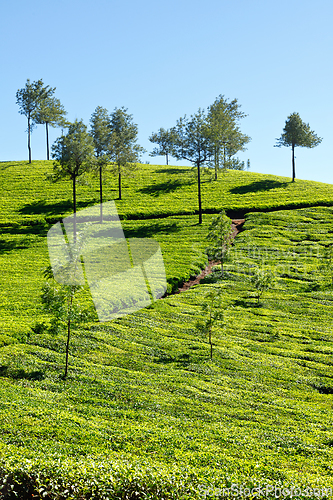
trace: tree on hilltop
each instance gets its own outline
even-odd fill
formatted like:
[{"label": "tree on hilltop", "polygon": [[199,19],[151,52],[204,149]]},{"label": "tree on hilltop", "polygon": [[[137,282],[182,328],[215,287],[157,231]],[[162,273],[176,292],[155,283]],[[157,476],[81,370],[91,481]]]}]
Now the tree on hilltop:
[{"label": "tree on hilltop", "polygon": [[110,161],[111,163],[112,155],[112,147],[111,120],[107,109],[100,106],[97,106],[90,120],[91,127],[90,134],[93,138],[96,160],[96,164],[99,173],[100,193],[100,211],[101,223],[103,218],[102,212],[103,194],[103,172]]},{"label": "tree on hilltop", "polygon": [[242,164],[238,161],[232,158],[237,152],[246,150],[245,145],[251,140],[249,136],[241,133],[238,124],[239,120],[247,116],[246,114],[240,111],[240,105],[236,99],[229,102],[221,94],[208,108],[207,120],[211,131],[211,138],[213,150],[213,162],[215,170],[215,180],[217,180],[217,173],[219,168],[223,169],[232,168],[240,169]]},{"label": "tree on hilltop", "polygon": [[194,164],[197,169],[198,193],[199,225],[202,221],[201,184],[200,168],[204,163],[208,162],[212,154],[211,134],[205,111],[199,108],[198,112],[189,118],[186,115],[178,120],[176,126],[171,129],[173,137],[173,144],[172,155],[178,159],[184,159]]},{"label": "tree on hilltop", "polygon": [[[58,138],[52,146],[52,156],[56,161],[54,164],[53,174],[50,179],[55,182],[63,178],[68,178],[72,181],[73,187],[73,212],[76,213],[76,185],[77,179],[91,168],[94,163],[94,145],[93,140],[87,131],[87,126],[81,121],[75,120],[74,123],[69,124],[68,133]],[[76,238],[76,220],[74,216],[74,242]]]},{"label": "tree on hilltop", "polygon": [[129,175],[135,168],[135,164],[139,161],[141,153],[146,150],[137,144],[138,127],[133,122],[132,115],[128,114],[127,109],[123,108],[115,108],[110,117],[110,123],[112,146],[112,164],[111,168],[113,172],[118,175],[118,184],[119,200],[121,200],[122,194],[121,187],[122,175],[126,174]]},{"label": "tree on hilltop", "polygon": [[28,78],[26,84],[24,88],[20,89],[16,92],[16,102],[20,108],[19,113],[27,117],[28,123],[27,134],[28,132],[28,141],[29,163],[31,163],[31,133],[33,128],[35,124],[35,118],[34,114],[38,107],[42,101],[51,97],[56,89],[48,86],[44,86],[43,80],[42,79],[35,81],[31,83]]},{"label": "tree on hilltop", "polygon": [[65,116],[67,113],[64,108],[59,99],[52,97],[42,98],[39,103],[33,114],[33,119],[36,124],[45,124],[46,130],[47,161],[49,158],[49,138],[48,127],[49,125],[53,127],[59,126],[66,127],[67,123],[65,119]]},{"label": "tree on hilltop", "polygon": [[287,146],[287,147],[291,146],[292,150],[292,183],[295,179],[295,166],[294,149],[298,146],[303,147],[312,148],[318,145],[323,139],[319,137],[311,130],[309,125],[302,121],[299,114],[294,112],[287,118],[283,132],[280,138],[276,139],[277,143],[275,147]]},{"label": "tree on hilltop", "polygon": [[168,165],[168,157],[170,153],[171,155],[173,144],[173,138],[171,130],[166,130],[161,127],[157,133],[153,133],[149,138],[150,142],[158,144],[158,148],[156,146],[150,154],[150,156],[166,156],[166,165]]}]

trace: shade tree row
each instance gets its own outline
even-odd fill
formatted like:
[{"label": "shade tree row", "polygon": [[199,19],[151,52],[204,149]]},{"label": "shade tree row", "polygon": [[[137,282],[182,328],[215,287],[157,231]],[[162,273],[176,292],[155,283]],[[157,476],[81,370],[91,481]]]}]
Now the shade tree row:
[{"label": "shade tree row", "polygon": [[[118,199],[122,198],[121,182],[123,174],[129,174],[140,160],[140,156],[145,150],[137,142],[138,126],[133,122],[133,118],[124,107],[115,109],[110,115],[106,108],[98,106],[91,117],[89,131],[81,119],[71,123],[65,120],[66,111],[58,99],[53,96],[56,89],[44,85],[42,79],[32,83],[28,79],[25,87],[17,91],[16,96],[19,112],[28,118],[28,140],[29,162],[31,164],[31,131],[36,124],[46,124],[47,159],[49,156],[48,126],[60,126],[69,130],[56,140],[52,147],[52,156],[55,161],[53,179],[70,178],[73,183],[73,208],[76,213],[76,181],[83,173],[92,168],[99,172],[100,196],[101,204],[103,200],[103,171],[108,169],[118,176]],[[221,94],[206,110],[200,108],[194,115],[181,117],[171,129],[161,128],[148,139],[156,145],[150,155],[165,155],[167,164],[170,155],[179,160],[187,160],[196,168],[198,187],[198,201],[199,223],[202,223],[201,180],[201,166],[206,165],[214,168],[216,181],[220,170],[235,169],[244,170],[244,163],[234,156],[240,151],[244,151],[251,138],[240,130],[240,120],[247,116],[240,109],[240,105],[236,99],[229,101]],[[294,150],[296,146],[313,148],[322,141],[300,117],[298,113],[292,113],[287,119],[281,136],[277,141],[276,146],[292,146],[292,181],[295,180]]]}]

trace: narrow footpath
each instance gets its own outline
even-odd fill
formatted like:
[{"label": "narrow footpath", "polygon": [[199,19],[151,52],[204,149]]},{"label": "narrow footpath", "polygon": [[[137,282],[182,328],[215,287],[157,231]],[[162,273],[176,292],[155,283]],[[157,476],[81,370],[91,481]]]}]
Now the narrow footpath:
[{"label": "narrow footpath", "polygon": [[[205,268],[199,275],[192,279],[191,279],[183,284],[182,287],[178,288],[178,291],[173,293],[176,294],[183,292],[196,285],[198,285],[203,278],[212,273],[212,268],[216,265],[220,263],[219,261],[209,261],[208,265]],[[232,236],[233,241],[237,235],[241,230],[242,226],[246,219],[232,219],[232,230],[233,228]]]}]

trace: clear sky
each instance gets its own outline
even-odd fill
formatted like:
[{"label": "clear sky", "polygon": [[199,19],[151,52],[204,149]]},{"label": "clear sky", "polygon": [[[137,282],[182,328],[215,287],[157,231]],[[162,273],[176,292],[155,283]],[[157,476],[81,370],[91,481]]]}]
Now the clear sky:
[{"label": "clear sky", "polygon": [[[139,129],[139,144],[149,151],[143,157],[143,162],[164,163],[164,157],[150,158],[148,153],[154,147],[147,138],[161,127],[170,128],[184,114],[191,115],[200,108],[206,108],[221,94],[230,99],[237,98],[247,116],[241,123],[241,131],[253,137],[246,152],[239,154],[240,159],[251,161],[251,171],[291,176],[291,152],[289,148],[274,148],[275,140],[280,136],[288,115],[296,111],[324,141],[314,149],[296,148],[296,177],[333,183],[333,113],[332,92],[333,4],[331,0],[281,0],[277,2],[266,0],[170,0],[163,2],[156,0],[57,0],[53,2],[38,0],[11,0],[0,2],[1,38],[0,160],[26,160],[28,156],[26,132],[26,118],[18,113],[15,95],[18,89],[24,87],[27,79],[34,80],[43,79],[44,83],[56,88],[55,97],[59,98],[67,111],[67,120],[82,119],[88,126],[91,115],[98,105],[111,111],[116,107],[127,107]],[[44,127],[40,125],[34,131],[32,137],[32,159],[46,159]],[[51,143],[62,132],[58,129],[51,129]],[[187,164],[171,159],[172,164]]]}]

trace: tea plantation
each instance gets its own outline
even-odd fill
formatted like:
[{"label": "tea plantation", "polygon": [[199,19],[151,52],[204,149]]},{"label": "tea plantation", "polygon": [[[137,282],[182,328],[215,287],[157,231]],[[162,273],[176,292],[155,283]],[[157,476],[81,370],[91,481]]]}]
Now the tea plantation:
[{"label": "tea plantation", "polygon": [[[190,168],[140,165],[135,176],[124,181],[123,200],[117,200],[117,186],[114,177],[105,179],[105,200],[115,199],[126,237],[152,237],[161,244],[168,282],[168,295],[147,308],[105,324],[93,319],[74,329],[70,346],[69,377],[62,380],[66,334],[51,335],[46,328],[35,326],[51,320],[41,309],[41,291],[44,283],[43,270],[49,263],[46,236],[50,226],[72,212],[70,182],[51,183],[45,176],[52,171],[52,162],[0,162],[1,198],[0,223],[0,309],[0,499],[188,499],[240,497],[243,487],[247,498],[259,498],[251,490],[259,486],[268,488],[267,498],[275,498],[270,487],[280,488],[282,498],[295,498],[292,488],[297,488],[296,498],[331,498],[333,487],[333,448],[332,403],[333,391],[332,268],[328,250],[333,243],[333,186],[248,172],[229,171],[214,182],[205,175],[202,192],[204,215],[202,225],[198,225],[196,181]],[[231,216],[246,218],[242,230],[236,237],[223,280],[218,268],[198,285],[178,295],[171,292],[206,266],[207,230],[213,214],[223,209]],[[222,289],[224,320],[213,331],[214,355],[210,360],[208,339],[199,333],[195,323],[205,315],[201,307],[209,290]],[[259,304],[249,279],[257,265],[275,272],[275,286],[264,293]],[[99,203],[98,181],[92,177],[78,187],[79,209]],[[84,301],[92,303],[88,293]]]}]

